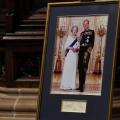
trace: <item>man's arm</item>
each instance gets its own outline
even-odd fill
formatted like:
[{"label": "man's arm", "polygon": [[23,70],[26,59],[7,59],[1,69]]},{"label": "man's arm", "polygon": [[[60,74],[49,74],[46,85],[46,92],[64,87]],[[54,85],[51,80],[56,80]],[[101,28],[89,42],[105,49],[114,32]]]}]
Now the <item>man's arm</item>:
[{"label": "man's arm", "polygon": [[91,43],[92,49],[94,45],[95,35],[94,30],[92,30],[92,39]]},{"label": "man's arm", "polygon": [[94,30],[92,30],[91,43],[87,50],[87,52],[91,53],[92,50],[94,46],[94,42],[95,36]]}]

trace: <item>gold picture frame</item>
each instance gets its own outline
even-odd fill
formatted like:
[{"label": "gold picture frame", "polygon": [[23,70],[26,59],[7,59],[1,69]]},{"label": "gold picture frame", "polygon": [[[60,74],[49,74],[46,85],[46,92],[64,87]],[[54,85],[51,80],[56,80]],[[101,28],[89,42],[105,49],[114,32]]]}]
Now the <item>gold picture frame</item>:
[{"label": "gold picture frame", "polygon": [[[67,119],[71,120],[75,119],[76,120],[93,120],[91,119],[98,120],[111,120],[111,110],[112,94],[114,77],[115,65],[116,52],[117,44],[117,36],[119,12],[119,1],[113,1],[91,2],[82,2],[76,1],[78,2],[66,2],[52,3],[48,3],[46,29],[44,45],[41,71],[39,92],[38,109],[37,120],[47,120],[56,119],[60,120],[63,119],[67,120]],[[77,30],[77,41],[79,40],[77,49],[75,49],[75,53],[78,52],[77,56],[80,54],[80,57],[82,60],[82,56],[79,49],[82,49],[82,45],[86,46],[81,43],[82,39],[81,35],[93,34],[90,30],[84,33],[84,24],[86,20],[89,21],[89,27],[94,30],[94,46],[92,46],[92,51],[91,49],[89,59],[88,61],[85,76],[86,74],[85,80],[86,78],[85,85],[85,91],[80,90],[80,91],[76,90],[77,87],[79,87],[80,79],[80,74],[81,76],[80,70],[76,70],[75,75],[78,76],[75,81],[76,88],[71,89],[66,91],[66,89],[61,90],[61,79],[63,75],[65,61],[67,57],[61,57],[62,49],[60,45],[62,40],[64,42],[66,38],[63,39],[63,37],[74,35],[72,30],[72,26],[78,26],[76,32]],[[58,57],[62,58],[64,61],[57,64]],[[95,66],[98,66],[97,60],[101,60],[99,69]],[[88,44],[91,36],[87,37]],[[77,57],[78,63],[80,61]],[[105,42],[99,42],[103,40]],[[93,90],[90,88],[96,88]],[[71,104],[71,110],[69,108]],[[94,71],[92,66],[94,66]],[[80,106],[80,109],[77,107]],[[68,72],[68,76],[70,75]]]}]

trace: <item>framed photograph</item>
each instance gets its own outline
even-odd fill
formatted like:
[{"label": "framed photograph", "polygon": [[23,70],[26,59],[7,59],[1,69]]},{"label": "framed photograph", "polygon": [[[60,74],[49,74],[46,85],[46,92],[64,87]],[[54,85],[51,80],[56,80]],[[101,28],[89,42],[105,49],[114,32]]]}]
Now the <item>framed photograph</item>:
[{"label": "framed photograph", "polygon": [[108,1],[106,2],[70,2],[50,3],[48,4],[47,13],[46,32],[44,44],[43,56],[41,74],[40,92],[38,104],[38,120],[50,120],[54,119],[61,120],[110,120],[111,116],[111,104],[113,83],[114,77],[115,61],[117,41],[117,35],[119,12],[119,1]]}]

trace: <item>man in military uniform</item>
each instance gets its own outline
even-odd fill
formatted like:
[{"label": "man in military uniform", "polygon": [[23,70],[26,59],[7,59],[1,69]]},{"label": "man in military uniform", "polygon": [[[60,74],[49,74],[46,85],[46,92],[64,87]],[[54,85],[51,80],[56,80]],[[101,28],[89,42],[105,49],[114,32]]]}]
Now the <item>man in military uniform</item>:
[{"label": "man in military uniform", "polygon": [[81,40],[80,41],[79,57],[78,63],[79,77],[79,88],[76,89],[81,91],[79,92],[83,92],[84,90],[84,86],[86,77],[86,73],[88,68],[88,65],[90,57],[91,52],[94,45],[94,30],[89,29],[89,20],[87,19],[86,18],[83,22],[83,26],[84,30],[80,35]]}]

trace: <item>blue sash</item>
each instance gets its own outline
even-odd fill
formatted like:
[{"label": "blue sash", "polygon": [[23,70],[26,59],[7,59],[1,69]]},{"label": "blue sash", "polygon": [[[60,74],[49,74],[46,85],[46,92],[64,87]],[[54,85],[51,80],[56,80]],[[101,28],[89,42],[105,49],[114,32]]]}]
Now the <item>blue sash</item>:
[{"label": "blue sash", "polygon": [[[73,47],[76,42],[77,42],[77,37],[69,46],[69,47]],[[69,51],[69,49],[66,49],[65,51],[65,55],[66,57]]]}]

